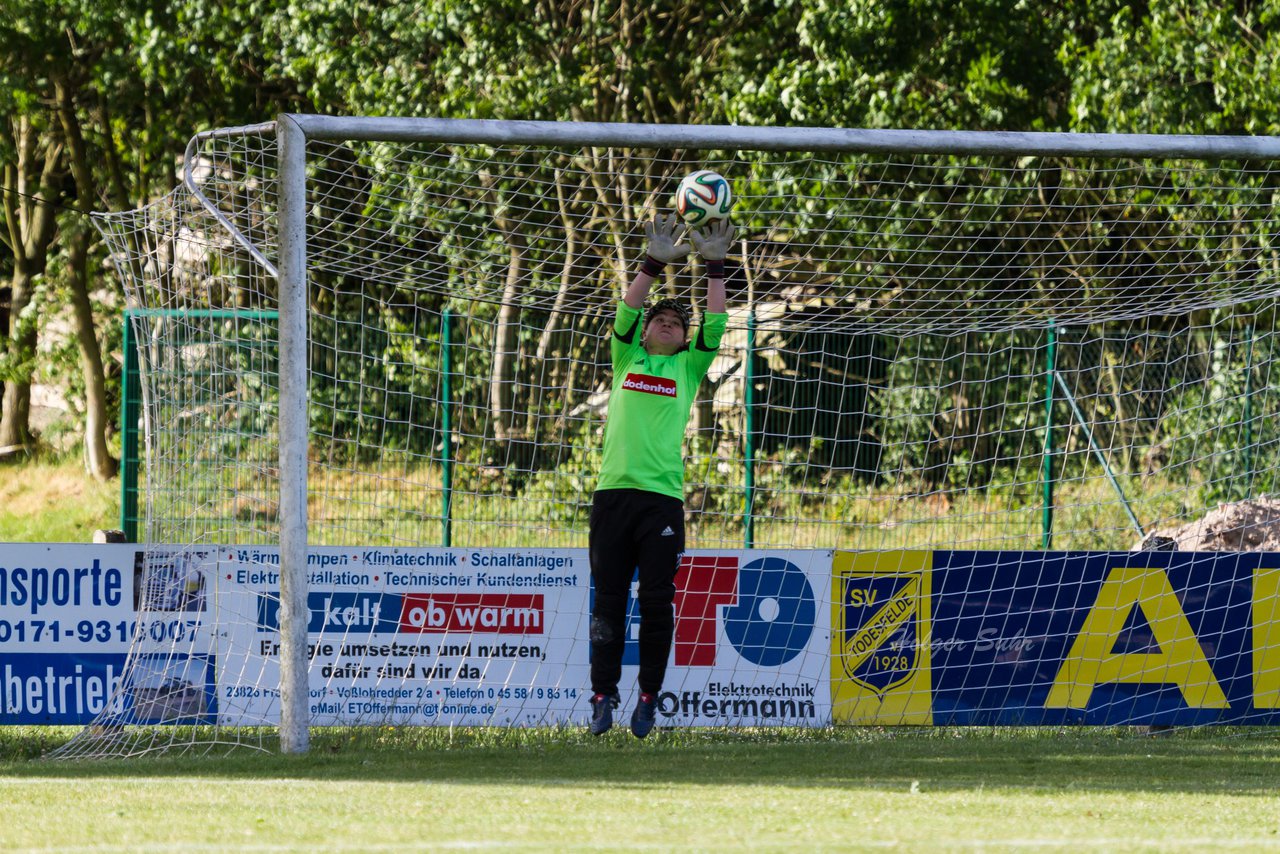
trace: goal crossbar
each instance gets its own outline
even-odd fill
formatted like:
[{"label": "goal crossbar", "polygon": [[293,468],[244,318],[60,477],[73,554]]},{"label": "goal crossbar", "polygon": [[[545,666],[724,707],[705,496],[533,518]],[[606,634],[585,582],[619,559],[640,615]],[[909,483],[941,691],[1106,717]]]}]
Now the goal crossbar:
[{"label": "goal crossbar", "polygon": [[608,147],[767,150],[893,154],[917,154],[1140,157],[1207,159],[1280,159],[1280,137],[1201,135],[954,131],[890,129],[842,129],[807,127],[757,127],[710,125],[648,125],[609,123],[412,118],[346,117],[287,114],[278,119],[296,126],[308,139],[327,141],[447,142],[477,144],[579,145]]}]

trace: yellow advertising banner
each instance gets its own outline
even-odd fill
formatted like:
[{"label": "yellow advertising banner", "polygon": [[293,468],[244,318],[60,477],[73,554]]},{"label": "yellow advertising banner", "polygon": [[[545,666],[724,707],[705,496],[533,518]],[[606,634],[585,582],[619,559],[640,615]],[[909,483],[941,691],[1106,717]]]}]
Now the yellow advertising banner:
[{"label": "yellow advertising banner", "polygon": [[1280,709],[1280,569],[1258,567],[1255,571],[1252,603],[1253,631],[1253,706],[1258,709]]},{"label": "yellow advertising banner", "polygon": [[931,551],[860,552],[836,551],[833,558],[832,621],[832,719],[837,724],[932,725],[930,639]]}]

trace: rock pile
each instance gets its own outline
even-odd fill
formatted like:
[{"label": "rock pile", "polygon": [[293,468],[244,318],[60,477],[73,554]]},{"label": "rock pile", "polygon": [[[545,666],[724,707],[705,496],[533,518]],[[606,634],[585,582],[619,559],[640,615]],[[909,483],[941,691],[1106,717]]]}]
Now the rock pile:
[{"label": "rock pile", "polygon": [[1148,533],[1134,550],[1183,551],[1280,551],[1280,499],[1265,496],[1261,498],[1220,505],[1201,519],[1176,528],[1162,529]]}]

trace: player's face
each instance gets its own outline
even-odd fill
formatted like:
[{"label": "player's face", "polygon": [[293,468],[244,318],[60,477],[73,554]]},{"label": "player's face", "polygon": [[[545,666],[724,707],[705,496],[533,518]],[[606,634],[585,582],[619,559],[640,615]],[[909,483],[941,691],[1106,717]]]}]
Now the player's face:
[{"label": "player's face", "polygon": [[653,354],[668,355],[678,352],[685,342],[685,329],[678,315],[673,311],[661,311],[650,320],[646,328],[644,341],[647,351]]}]

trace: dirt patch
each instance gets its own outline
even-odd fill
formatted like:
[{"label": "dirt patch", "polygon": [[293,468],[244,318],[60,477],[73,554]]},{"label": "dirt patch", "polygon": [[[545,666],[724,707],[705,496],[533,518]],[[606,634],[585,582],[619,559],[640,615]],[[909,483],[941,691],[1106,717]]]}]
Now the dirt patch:
[{"label": "dirt patch", "polygon": [[1220,505],[1201,519],[1179,527],[1158,530],[1147,534],[1134,550],[1203,551],[1280,551],[1280,499],[1266,496],[1262,498]]}]

